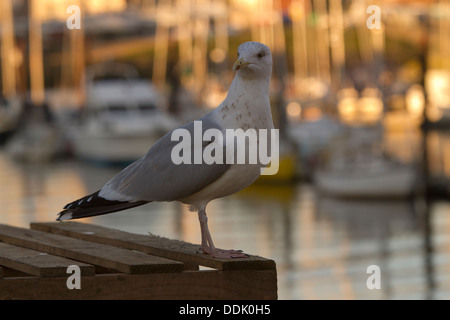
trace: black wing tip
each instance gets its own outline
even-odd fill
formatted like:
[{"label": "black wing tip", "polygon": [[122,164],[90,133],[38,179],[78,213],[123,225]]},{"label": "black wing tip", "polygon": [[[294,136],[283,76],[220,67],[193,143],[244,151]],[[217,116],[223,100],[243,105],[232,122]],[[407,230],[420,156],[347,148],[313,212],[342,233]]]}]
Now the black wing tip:
[{"label": "black wing tip", "polygon": [[73,211],[71,210],[64,210],[59,213],[56,219],[56,221],[60,221],[69,220],[73,218],[72,215]]},{"label": "black wing tip", "polygon": [[64,210],[59,213],[56,219],[57,221],[61,221],[96,216],[123,210],[142,205],[150,201],[129,201],[109,200],[99,196],[100,190],[81,198],[68,204],[64,208]]},{"label": "black wing tip", "polygon": [[[69,203],[65,205],[63,209],[67,210],[68,209],[74,209],[80,207],[88,207],[92,205],[96,206],[95,202],[100,199],[108,202],[109,201],[99,196],[99,194],[100,190],[97,191],[89,195],[83,197],[75,201]],[[90,202],[92,201],[93,203]]]},{"label": "black wing tip", "polygon": [[76,207],[71,209],[67,209],[60,212],[57,217],[55,221],[60,221],[91,217],[111,213],[128,209],[148,203],[148,201],[124,202],[113,201],[109,204],[105,205],[86,207],[88,206],[80,207]]}]

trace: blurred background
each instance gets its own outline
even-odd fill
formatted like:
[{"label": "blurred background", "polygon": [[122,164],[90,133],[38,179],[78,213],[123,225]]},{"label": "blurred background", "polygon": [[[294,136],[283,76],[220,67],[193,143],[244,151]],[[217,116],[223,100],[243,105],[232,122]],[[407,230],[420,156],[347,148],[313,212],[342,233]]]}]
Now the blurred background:
[{"label": "blurred background", "polygon": [[[277,264],[279,299],[450,299],[450,0],[394,1],[332,0],[0,0],[0,223],[26,227],[33,221],[52,221],[65,204],[97,190],[126,165],[142,156],[155,141],[170,129],[197,118],[220,104],[234,75],[232,67],[239,44],[251,40],[263,42],[272,49],[274,62],[271,89],[273,116],[281,137],[280,169],[277,175],[261,177],[255,184],[236,195],[214,201],[208,207],[210,229],[218,247],[239,249],[275,260]],[[144,234],[149,233],[199,243],[200,235],[197,217],[179,203],[152,203],[125,212],[89,218],[82,221]],[[378,265],[381,270],[381,289],[369,290],[366,285],[369,265]]]}]

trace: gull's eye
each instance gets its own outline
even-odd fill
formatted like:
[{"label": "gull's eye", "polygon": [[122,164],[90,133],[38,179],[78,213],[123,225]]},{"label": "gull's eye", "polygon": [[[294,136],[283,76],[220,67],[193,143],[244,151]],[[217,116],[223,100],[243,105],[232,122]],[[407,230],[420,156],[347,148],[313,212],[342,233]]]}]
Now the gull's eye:
[{"label": "gull's eye", "polygon": [[265,55],[266,54],[262,51],[258,53],[257,56],[259,59],[263,58]]}]

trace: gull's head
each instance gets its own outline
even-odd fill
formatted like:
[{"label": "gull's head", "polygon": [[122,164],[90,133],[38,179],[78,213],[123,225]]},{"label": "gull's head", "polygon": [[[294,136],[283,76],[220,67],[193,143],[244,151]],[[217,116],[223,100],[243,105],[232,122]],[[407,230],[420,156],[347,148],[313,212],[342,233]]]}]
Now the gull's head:
[{"label": "gull's head", "polygon": [[233,70],[238,72],[242,76],[246,78],[259,77],[270,77],[272,70],[272,59],[271,52],[268,46],[258,42],[251,41],[243,43],[239,46],[238,51],[238,59],[234,62]]}]

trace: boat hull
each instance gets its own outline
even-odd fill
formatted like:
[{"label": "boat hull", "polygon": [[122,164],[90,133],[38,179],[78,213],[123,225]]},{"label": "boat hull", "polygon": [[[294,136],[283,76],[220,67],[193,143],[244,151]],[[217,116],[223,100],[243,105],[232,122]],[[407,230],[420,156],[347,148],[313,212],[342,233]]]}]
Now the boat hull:
[{"label": "boat hull", "polygon": [[350,173],[346,174],[338,172],[332,172],[320,171],[316,173],[314,178],[317,187],[320,192],[333,196],[342,197],[377,198],[396,198],[407,197],[413,193],[416,176],[415,172],[410,168],[396,168],[395,170],[383,172],[365,173]]},{"label": "boat hull", "polygon": [[150,134],[147,135],[143,134],[129,135],[125,136],[121,135],[110,135],[81,135],[74,140],[74,151],[79,159],[100,164],[111,165],[119,165],[132,163],[142,157],[158,139],[158,138]]}]

